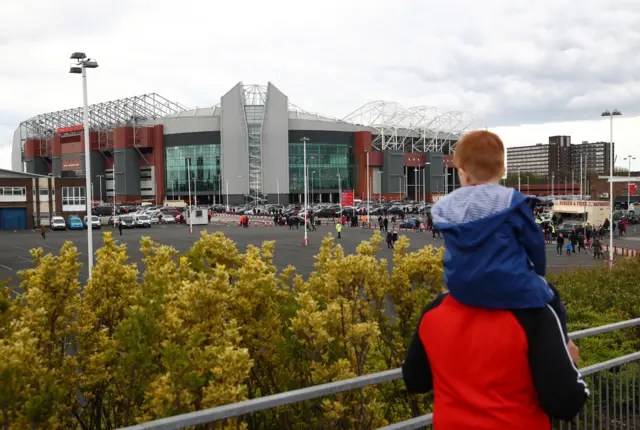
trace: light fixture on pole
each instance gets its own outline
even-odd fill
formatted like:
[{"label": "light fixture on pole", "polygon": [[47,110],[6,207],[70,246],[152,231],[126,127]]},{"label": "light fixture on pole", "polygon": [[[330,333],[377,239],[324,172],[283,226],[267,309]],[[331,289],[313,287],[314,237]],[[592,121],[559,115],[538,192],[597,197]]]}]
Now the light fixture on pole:
[{"label": "light fixture on pole", "polygon": [[312,170],[311,174],[310,183],[310,188],[311,202],[312,206],[314,202],[314,194],[313,190],[314,184],[314,176],[316,172]]},{"label": "light fixture on pole", "polygon": [[370,193],[369,164],[369,151],[365,149],[366,157],[366,174],[367,186],[366,190],[367,194],[367,209],[366,207],[367,214],[366,220],[369,221],[369,209]]},{"label": "light fixture on pole", "polygon": [[379,204],[382,205],[382,177],[383,171],[379,170],[376,173],[380,175],[379,180]]},{"label": "light fixture on pole", "polygon": [[192,222],[193,218],[192,213],[193,210],[191,192],[191,158],[187,157],[186,159],[187,163],[188,182],[189,204],[189,209],[188,213],[189,219],[189,232],[192,233],[193,231]]},{"label": "light fixture on pole", "polygon": [[426,174],[427,166],[430,166],[431,163],[429,162],[425,162],[425,167],[423,170],[423,204],[426,204]]},{"label": "light fixture on pole", "polygon": [[631,168],[631,161],[637,159],[631,155],[628,155],[628,156],[624,158],[624,160],[628,160],[629,165],[628,170],[628,181],[627,192],[628,196],[627,207],[627,211],[631,210],[630,209],[630,204],[631,190],[630,186]]},{"label": "light fixture on pole", "polygon": [[611,110],[613,111],[605,110],[601,115],[601,116],[610,118],[610,144],[609,149],[610,167],[609,190],[609,201],[610,205],[609,210],[609,228],[610,232],[609,243],[609,267],[613,268],[613,208],[613,178],[614,174],[613,145],[613,117],[623,115],[616,109]]},{"label": "light fixture on pole", "polygon": [[[75,65],[71,67],[69,72],[73,74],[82,74],[83,104],[83,116],[84,146],[85,157],[84,164],[85,168],[86,208],[86,214],[89,220],[92,214],[92,200],[90,159],[90,133],[88,100],[87,87],[87,77],[86,68],[94,69],[98,67],[98,63],[81,52],[74,52],[69,59],[76,61]],[[93,250],[92,229],[92,223],[88,221],[87,226],[88,262],[88,277],[91,278],[94,258]]]},{"label": "light fixture on pole", "polygon": [[340,210],[340,214],[342,217],[342,201],[341,182],[341,175],[339,174],[337,174],[338,181],[339,197],[338,195]]},{"label": "light fixture on pole", "polygon": [[304,230],[304,236],[303,245],[306,246],[308,245],[308,241],[307,228],[306,222],[309,208],[308,203],[308,186],[307,169],[306,144],[310,139],[306,137],[303,137],[300,139],[303,143],[303,161],[304,183],[304,209],[305,222],[303,230]]},{"label": "light fixture on pole", "polygon": [[228,180],[225,180],[226,194],[226,212],[230,212],[229,197],[229,191]]}]

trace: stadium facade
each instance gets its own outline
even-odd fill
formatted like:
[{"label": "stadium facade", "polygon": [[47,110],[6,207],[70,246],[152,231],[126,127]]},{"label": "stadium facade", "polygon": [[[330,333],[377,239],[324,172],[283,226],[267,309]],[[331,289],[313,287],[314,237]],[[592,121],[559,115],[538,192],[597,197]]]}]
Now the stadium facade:
[{"label": "stadium facade", "polygon": [[89,110],[91,159],[85,160],[82,108],[42,114],[21,123],[14,136],[12,159],[13,170],[57,177],[83,177],[86,163],[90,162],[94,200],[122,202],[188,200],[189,187],[199,203],[227,203],[240,204],[256,196],[271,203],[301,201],[304,188],[303,155],[303,138],[307,140],[307,158],[310,195],[314,201],[337,202],[339,189],[355,191],[356,198],[365,198],[367,191],[367,176],[372,198],[422,197],[428,193],[440,193],[455,183],[455,171],[448,157],[463,132],[481,126],[472,115],[460,112],[443,112],[431,107],[402,108],[399,104],[381,101],[369,103],[340,119],[309,113],[290,103],[287,96],[271,83],[266,86],[244,85],[240,82],[220,98],[220,103],[210,107],[190,109],[155,94],[151,94],[92,105]]}]

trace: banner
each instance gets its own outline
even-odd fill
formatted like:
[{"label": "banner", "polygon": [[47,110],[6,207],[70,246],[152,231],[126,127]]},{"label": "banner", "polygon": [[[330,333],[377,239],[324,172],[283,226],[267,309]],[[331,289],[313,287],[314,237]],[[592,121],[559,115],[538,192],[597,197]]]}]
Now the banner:
[{"label": "banner", "polygon": [[635,195],[636,188],[636,184],[630,184],[629,187],[629,195]]},{"label": "banner", "polygon": [[343,191],[341,195],[341,205],[344,206],[353,206],[354,204],[354,192],[352,191]]}]

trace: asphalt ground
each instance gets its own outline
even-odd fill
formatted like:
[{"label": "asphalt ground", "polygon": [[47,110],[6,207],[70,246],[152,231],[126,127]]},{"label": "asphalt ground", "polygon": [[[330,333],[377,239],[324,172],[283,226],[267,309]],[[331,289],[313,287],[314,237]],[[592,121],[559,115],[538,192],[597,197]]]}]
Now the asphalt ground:
[{"label": "asphalt ground", "polygon": [[[112,231],[118,241],[127,245],[130,261],[135,262],[141,271],[145,268],[141,265],[142,255],[139,250],[140,237],[149,236],[155,241],[172,246],[180,252],[186,252],[199,237],[202,230],[210,232],[222,231],[225,235],[234,240],[242,252],[251,244],[259,246],[264,241],[275,240],[276,244],[275,265],[280,269],[292,264],[305,277],[314,270],[315,256],[318,252],[323,238],[329,232],[336,236],[335,228],[330,225],[319,226],[317,231],[308,232],[308,246],[303,246],[304,229],[291,230],[287,227],[253,227],[246,228],[216,223],[204,226],[195,226],[192,234],[186,225],[155,225],[150,229],[139,229],[123,230],[123,235],[119,236],[118,231],[106,226],[93,232],[94,247],[98,248],[103,244],[103,231]],[[33,267],[29,249],[42,247],[45,252],[56,253],[65,241],[71,240],[78,248],[81,262],[86,266],[87,262],[87,240],[86,231],[47,231],[45,241],[41,238],[39,230],[0,231],[0,279],[9,279],[9,285],[18,286],[18,271]],[[556,256],[555,245],[547,245],[547,262],[549,271],[569,270],[576,267],[587,267],[605,264],[584,253],[570,256]],[[343,238],[339,242],[348,254],[354,253],[359,243],[370,238],[374,230],[368,229],[345,227],[342,234]],[[420,233],[400,231],[400,234],[408,236],[411,244],[410,249],[416,250],[428,245],[441,246],[444,241],[440,238],[433,239],[430,233],[424,232]],[[633,248],[640,248],[640,236],[632,236],[625,238],[615,238],[616,245]],[[378,254],[380,258],[392,259],[392,251],[383,246]],[[81,280],[86,280],[87,273],[84,268],[80,273]]]}]

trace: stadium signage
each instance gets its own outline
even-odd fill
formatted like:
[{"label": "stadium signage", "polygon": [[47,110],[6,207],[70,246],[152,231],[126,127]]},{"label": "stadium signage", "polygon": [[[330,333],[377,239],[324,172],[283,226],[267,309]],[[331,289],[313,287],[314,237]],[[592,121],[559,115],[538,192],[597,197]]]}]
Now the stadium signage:
[{"label": "stadium signage", "polygon": [[76,126],[66,127],[57,129],[56,132],[57,134],[70,133],[75,132],[82,131],[84,127],[82,125],[78,125]]}]

